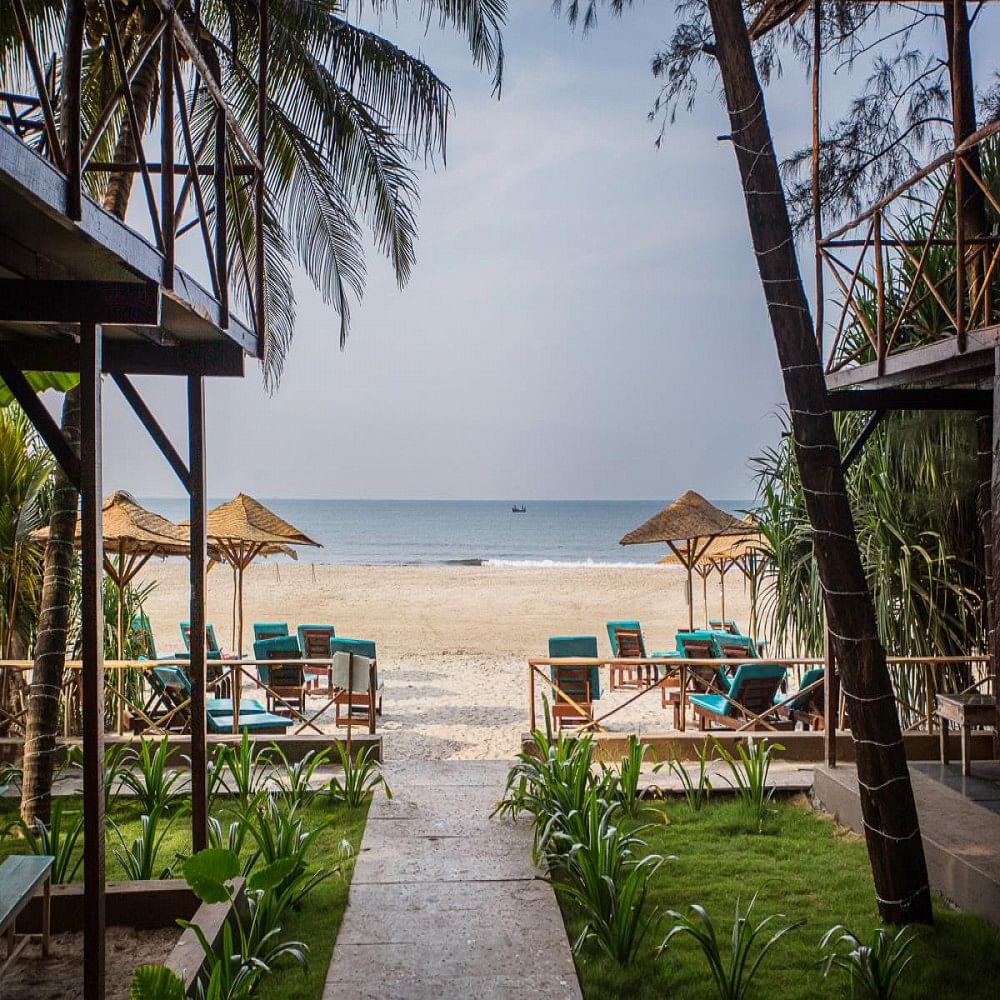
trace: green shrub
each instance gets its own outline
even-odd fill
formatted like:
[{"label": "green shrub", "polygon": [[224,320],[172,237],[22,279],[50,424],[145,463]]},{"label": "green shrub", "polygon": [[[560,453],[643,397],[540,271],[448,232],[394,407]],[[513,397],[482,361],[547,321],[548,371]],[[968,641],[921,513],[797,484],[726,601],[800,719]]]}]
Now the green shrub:
[{"label": "green shrub", "polygon": [[677,922],[667,934],[660,947],[661,954],[677,937],[688,936],[697,943],[707,961],[719,1000],[743,1000],[747,997],[754,978],[767,954],[784,936],[805,922],[801,920],[779,926],[766,941],[761,938],[772,924],[785,919],[783,915],[775,914],[753,923],[751,917],[757,898],[757,893],[743,912],[738,899],[730,939],[729,955],[724,955],[712,919],[704,908],[695,904],[690,905],[687,913],[670,910],[666,915]]},{"label": "green shrub", "polygon": [[49,824],[44,823],[40,818],[36,818],[33,829],[20,818],[7,828],[5,835],[16,830],[31,854],[53,857],[52,882],[58,884],[73,882],[82,863],[82,854],[78,853],[77,848],[82,836],[84,821],[83,812],[66,809],[66,801],[57,797],[52,800]]},{"label": "green shrub", "polygon": [[392,799],[392,792],[381,771],[381,765],[370,747],[361,746],[352,759],[343,744],[337,743],[337,749],[343,769],[343,777],[336,775],[332,777],[329,786],[329,793],[333,800],[355,808],[362,805],[366,799],[376,788],[381,787],[388,798]]},{"label": "green shrub", "polygon": [[713,752],[707,740],[697,752],[699,767],[697,779],[692,778],[690,772],[676,756],[656,766],[653,770],[658,771],[665,767],[680,780],[687,805],[694,812],[698,812],[708,803],[712,789],[708,766],[713,757]]},{"label": "green shrub", "polygon": [[127,747],[121,758],[120,784],[134,793],[143,814],[151,815],[158,810],[165,811],[189,787],[188,776],[182,770],[169,768],[170,749],[168,737],[164,736],[156,745],[156,750],[151,752],[152,741],[141,739],[136,747]]},{"label": "green shrub", "polygon": [[774,754],[785,749],[783,745],[749,737],[745,743],[737,743],[737,757],[733,756],[716,740],[717,752],[728,765],[733,776],[732,784],[745,808],[750,822],[757,832],[761,832],[767,818],[771,813],[770,805],[774,792],[774,787],[768,785],[769,772]]},{"label": "green shrub", "polygon": [[912,927],[903,927],[894,934],[884,927],[876,927],[870,944],[863,943],[854,933],[838,924],[825,933],[819,946],[824,953],[823,976],[828,976],[833,969],[838,969],[846,975],[850,984],[852,997],[859,996],[868,1000],[894,1000],[900,982],[913,957],[912,950],[918,936]]}]

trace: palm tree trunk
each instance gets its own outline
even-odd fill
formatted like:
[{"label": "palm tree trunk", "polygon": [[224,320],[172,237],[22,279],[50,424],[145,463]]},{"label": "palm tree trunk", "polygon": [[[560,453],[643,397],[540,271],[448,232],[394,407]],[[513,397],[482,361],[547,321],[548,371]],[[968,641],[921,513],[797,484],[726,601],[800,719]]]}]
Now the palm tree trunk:
[{"label": "palm tree trunk", "polygon": [[[73,548],[79,494],[59,470],[57,477],[44,564],[44,574],[39,627],[26,728],[23,764],[24,773],[21,813],[26,823],[49,818],[58,726],[58,703],[63,677],[70,596],[74,569]],[[146,127],[157,81],[157,61],[152,51],[133,80],[132,92],[140,133]],[[125,171],[111,176],[105,195],[105,208],[123,220],[126,214],[134,173]],[[80,437],[79,392],[75,389],[67,393],[62,419],[62,433],[78,452]],[[134,162],[140,136],[135,136],[126,119],[116,145],[115,162]]]},{"label": "palm tree trunk", "polygon": [[788,402],[797,459],[813,535],[815,556],[825,596],[825,606],[854,738],[862,812],[880,914],[890,923],[931,922],[932,916],[928,877],[896,704],[882,646],[878,639],[873,605],[862,566],[809,306],[803,287],[762,93],[739,0],[708,0],[715,35],[714,52],[723,82],[752,237]]},{"label": "palm tree trunk", "polygon": [[[44,555],[43,585],[34,663],[29,694],[24,748],[21,816],[29,825],[37,818],[49,820],[59,718],[59,702],[63,676],[72,579],[75,571],[74,540],[77,519],[78,491],[61,468],[57,467],[49,526],[50,532]],[[62,430],[72,448],[79,454],[80,438],[80,411],[79,388],[72,388],[65,396],[62,415]]]}]

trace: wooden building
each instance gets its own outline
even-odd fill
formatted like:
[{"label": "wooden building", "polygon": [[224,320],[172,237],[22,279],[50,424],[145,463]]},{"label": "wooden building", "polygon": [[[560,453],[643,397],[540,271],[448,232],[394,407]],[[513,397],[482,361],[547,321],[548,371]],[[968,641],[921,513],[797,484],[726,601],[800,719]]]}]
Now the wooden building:
[{"label": "wooden building", "polygon": [[[67,0],[61,51],[39,51],[40,30],[30,20],[23,0],[5,0],[21,41],[24,70],[16,92],[7,79],[0,84],[0,220],[0,374],[81,494],[84,764],[85,997],[104,997],[104,900],[102,560],[102,392],[108,374],[189,494],[191,533],[190,592],[192,703],[193,849],[206,847],[206,736],[204,708],[205,633],[206,489],[205,378],[243,376],[245,357],[261,358],[266,338],[262,227],[264,189],[268,16],[267,0],[252,0],[243,6],[258,16],[255,51],[240,54],[257,87],[255,135],[249,138],[224,100],[218,66],[210,65],[198,43],[197,3],[182,18],[171,0],[153,0],[154,24],[145,26],[144,44],[127,59],[111,3]],[[97,157],[110,122],[127,120],[141,136],[131,82],[151,57],[157,64],[159,161],[151,162],[140,142],[131,162],[101,162]],[[34,371],[80,372],[82,430],[79,454],[70,446],[22,373]],[[181,377],[187,389],[187,449],[173,445],[130,378],[138,373]],[[83,109],[81,81],[89,21],[100,17],[119,83],[97,115]],[[152,238],[145,238],[87,195],[89,180],[131,173]],[[208,277],[207,286],[177,264],[180,257]],[[200,140],[194,136],[193,112],[201,116]]]}]

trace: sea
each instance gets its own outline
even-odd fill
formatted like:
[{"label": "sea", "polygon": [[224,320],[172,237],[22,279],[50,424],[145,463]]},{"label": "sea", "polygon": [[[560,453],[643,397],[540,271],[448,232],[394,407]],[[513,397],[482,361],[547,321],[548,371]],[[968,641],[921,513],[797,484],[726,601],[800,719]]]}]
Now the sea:
[{"label": "sea", "polygon": [[[652,566],[663,556],[666,547],[654,545],[619,546],[619,539],[662,508],[664,501],[378,500],[275,498],[256,498],[320,544],[321,548],[298,548],[299,561],[356,565],[585,566],[589,565]],[[142,504],[177,522],[188,517],[187,501],[182,498],[139,498]],[[750,500],[721,499],[712,502],[738,517],[752,505]],[[524,513],[513,513],[513,506],[525,506]],[[224,501],[219,498],[209,500],[209,507]]]}]

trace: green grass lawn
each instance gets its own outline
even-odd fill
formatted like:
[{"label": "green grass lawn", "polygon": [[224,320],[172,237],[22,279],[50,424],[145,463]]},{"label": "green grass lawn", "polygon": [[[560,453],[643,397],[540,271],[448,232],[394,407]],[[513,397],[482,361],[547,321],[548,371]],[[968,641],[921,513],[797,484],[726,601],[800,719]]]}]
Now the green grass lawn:
[{"label": "green grass lawn", "polygon": [[[284,1000],[317,1000],[321,995],[334,944],[347,903],[353,864],[345,864],[342,877],[335,875],[321,883],[284,922],[282,938],[302,940],[309,946],[309,964],[305,971],[295,965],[277,968],[255,994],[263,1000],[280,997]],[[327,797],[316,796],[300,813],[308,830],[330,821],[314,843],[311,854],[313,865],[330,867],[340,858],[341,842],[347,840],[357,855],[366,821],[368,805],[355,809],[331,802]],[[158,862],[165,866],[176,862],[178,855],[186,856],[191,852],[190,815],[185,813],[179,816],[167,835],[158,855]],[[139,834],[140,810],[127,799],[117,799],[109,814],[129,842]],[[124,878],[123,868],[113,852],[122,850],[120,842],[110,824],[106,841],[108,881]],[[17,816],[17,800],[5,799],[0,802],[0,829],[5,829]],[[6,834],[0,841],[0,858],[24,851],[23,841]],[[225,828],[234,818],[227,815],[223,800],[215,812]],[[77,796],[74,803],[82,810],[82,800]],[[83,879],[81,867],[76,879]]]},{"label": "green grass lawn", "polygon": [[[867,937],[877,924],[870,871],[864,841],[811,810],[804,801],[775,803],[776,813],[763,834],[749,833],[738,803],[715,801],[699,813],[692,813],[682,801],[651,805],[637,821],[654,824],[643,834],[650,852],[677,858],[665,861],[651,881],[647,901],[661,911],[660,923],[632,968],[622,969],[602,954],[591,940],[576,958],[584,997],[593,1000],[615,997],[708,1000],[715,996],[705,959],[693,938],[677,936],[662,957],[653,954],[672,923],[663,911],[698,903],[706,908],[726,946],[738,896],[746,904],[758,889],[757,917],[783,912],[790,920],[804,919],[806,924],[782,939],[764,960],[751,995],[766,1000],[810,1000],[850,996],[844,979],[822,979],[818,943],[824,932],[837,923]],[[901,998],[969,999],[998,997],[1000,978],[1000,932],[975,916],[955,913],[938,904],[936,926],[919,941]],[[561,901],[571,943],[579,933],[583,923],[568,901]]]}]

